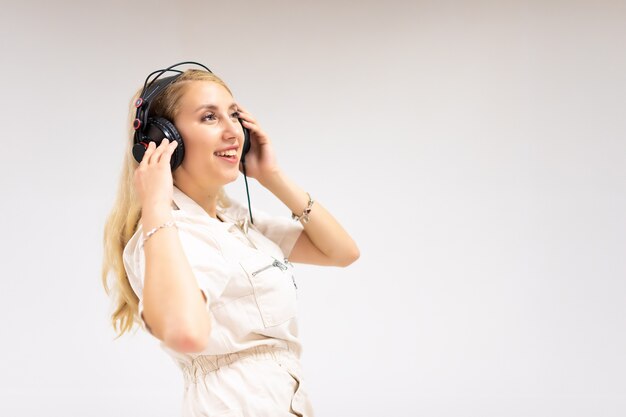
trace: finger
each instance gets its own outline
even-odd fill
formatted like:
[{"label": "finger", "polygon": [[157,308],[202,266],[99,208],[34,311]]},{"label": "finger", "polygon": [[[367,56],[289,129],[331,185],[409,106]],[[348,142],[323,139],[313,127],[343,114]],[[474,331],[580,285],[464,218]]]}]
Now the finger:
[{"label": "finger", "polygon": [[259,128],[256,122],[252,122],[248,120],[242,119],[242,121],[243,125],[247,128],[251,128],[253,130],[258,130]]},{"label": "finger", "polygon": [[169,139],[165,138],[164,138],[161,143],[159,147],[159,152],[157,156],[156,154],[156,158],[155,163],[160,163],[161,161],[164,157],[164,154],[168,159],[170,158],[166,156],[169,151],[171,143]]},{"label": "finger", "polygon": [[240,116],[238,116],[244,120],[251,121],[249,122],[257,123],[256,119],[248,113],[240,113]]},{"label": "finger", "polygon": [[141,161],[139,165],[143,167],[145,167],[148,163],[149,158],[153,151],[155,147],[155,143],[151,141],[150,141],[145,151]]},{"label": "finger", "polygon": [[164,138],[159,145],[154,151],[151,155],[149,160],[148,163],[151,164],[158,163],[160,156],[162,153],[164,149],[166,149],[167,145],[169,142],[167,138]]},{"label": "finger", "polygon": [[158,163],[161,164],[165,164],[169,165],[170,160],[173,153],[175,149],[178,145],[178,143],[175,139],[174,141],[170,142],[166,148],[165,148],[160,157]]},{"label": "finger", "polygon": [[241,114],[245,114],[248,118],[252,118],[251,113],[244,107],[237,103],[236,102],[237,109],[240,113]]}]

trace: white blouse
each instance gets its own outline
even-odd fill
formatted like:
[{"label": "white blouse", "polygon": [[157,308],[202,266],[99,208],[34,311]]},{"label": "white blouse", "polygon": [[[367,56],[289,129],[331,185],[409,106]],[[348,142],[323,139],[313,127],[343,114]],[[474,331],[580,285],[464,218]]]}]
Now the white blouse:
[{"label": "white blouse", "polygon": [[[208,300],[207,310],[212,316],[212,327],[209,341],[205,350],[198,353],[181,353],[169,348],[163,342],[159,345],[184,369],[199,355],[223,355],[263,345],[287,349],[300,358],[301,346],[298,336],[297,309],[297,285],[293,272],[293,266],[287,259],[296,241],[303,230],[303,226],[289,217],[271,216],[262,211],[252,208],[254,224],[249,223],[248,208],[235,201],[227,208],[218,207],[217,215],[222,221],[212,218],[192,199],[174,185],[172,215],[176,225],[181,243],[199,286]],[[143,290],[145,271],[145,261],[142,240],[143,230],[140,222],[136,232],[124,248],[123,261],[132,288],[139,298],[139,313],[142,329],[151,332],[143,319]]]}]

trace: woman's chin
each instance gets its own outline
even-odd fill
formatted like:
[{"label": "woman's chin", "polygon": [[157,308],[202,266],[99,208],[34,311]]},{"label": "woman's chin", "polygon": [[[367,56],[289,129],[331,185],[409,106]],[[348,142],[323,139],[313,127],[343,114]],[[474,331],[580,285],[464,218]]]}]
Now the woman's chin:
[{"label": "woman's chin", "polygon": [[233,172],[223,173],[222,177],[221,175],[222,181],[221,180],[223,186],[224,185],[234,182],[238,179],[239,175],[240,174],[238,170],[233,170]]}]

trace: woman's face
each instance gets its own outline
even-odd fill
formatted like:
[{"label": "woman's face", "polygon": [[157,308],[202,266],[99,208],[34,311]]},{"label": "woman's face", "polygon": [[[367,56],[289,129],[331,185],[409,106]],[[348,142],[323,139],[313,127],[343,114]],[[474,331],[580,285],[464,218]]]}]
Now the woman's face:
[{"label": "woman's face", "polygon": [[[180,170],[200,185],[204,187],[215,188],[236,180],[239,174],[239,162],[243,147],[243,129],[238,119],[237,108],[231,95],[224,87],[217,83],[206,81],[193,81],[187,86],[186,91],[181,98],[179,113],[173,122],[183,139],[185,148],[185,155],[181,166],[174,173],[176,177]],[[234,155],[228,156],[219,156],[218,152],[227,150]]]}]

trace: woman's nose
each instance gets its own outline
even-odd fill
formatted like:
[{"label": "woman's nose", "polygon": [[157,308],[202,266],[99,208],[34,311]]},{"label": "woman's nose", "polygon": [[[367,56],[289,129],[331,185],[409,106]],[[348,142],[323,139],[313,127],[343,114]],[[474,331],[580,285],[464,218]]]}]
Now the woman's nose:
[{"label": "woman's nose", "polygon": [[225,123],[224,122],[224,127],[225,133],[227,133],[235,135],[239,135],[240,131],[242,131],[241,126],[241,125],[238,119],[229,117]]}]

